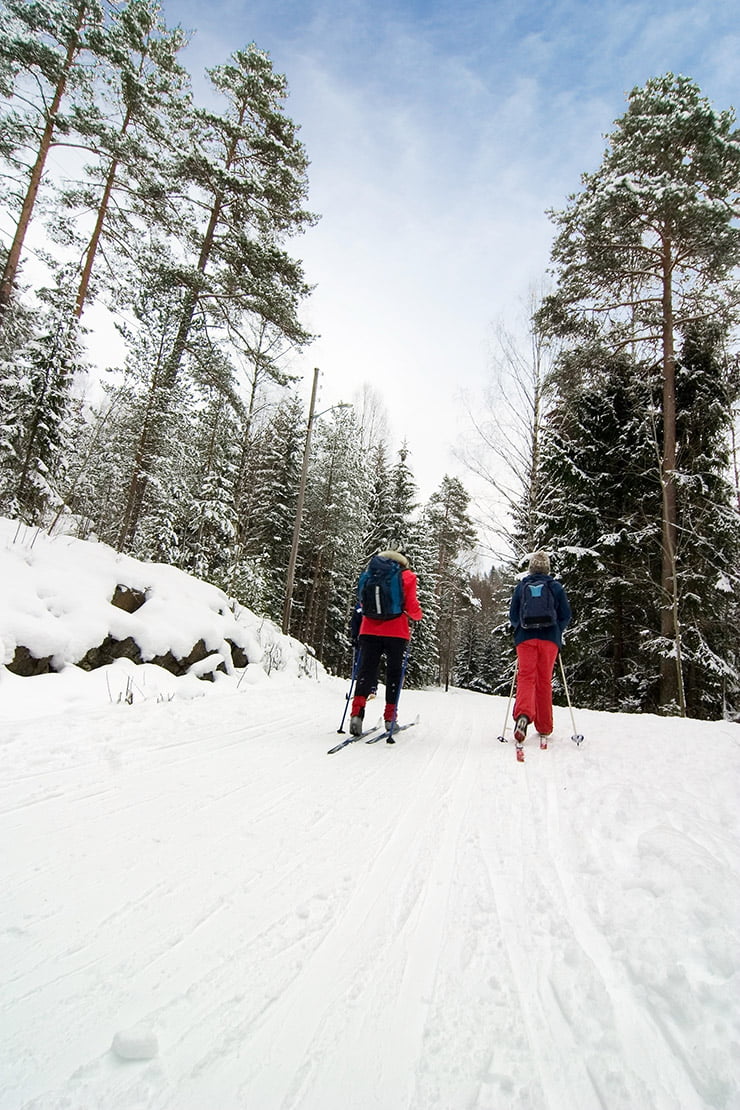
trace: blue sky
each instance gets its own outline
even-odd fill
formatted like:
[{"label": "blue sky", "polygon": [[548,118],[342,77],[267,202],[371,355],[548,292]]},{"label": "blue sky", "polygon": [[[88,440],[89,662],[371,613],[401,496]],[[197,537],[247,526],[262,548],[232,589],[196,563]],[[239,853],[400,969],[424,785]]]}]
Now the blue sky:
[{"label": "blue sky", "polygon": [[581,173],[598,167],[612,123],[625,111],[628,90],[667,70],[692,76],[716,108],[739,107],[740,12],[737,1],[493,0],[381,0],[224,0],[205,6],[201,0],[163,0],[165,18],[195,32],[183,59],[200,89],[204,67],[222,63],[232,50],[252,41],[270,53],[275,69],[287,75],[290,94],[285,110],[299,125],[310,158],[311,208],[322,216],[318,225],[288,248],[304,261],[308,280],[318,285],[303,313],[304,323],[321,337],[295,362],[309,392],[312,366],[322,369],[320,405],[348,399],[367,381],[381,393],[390,415],[395,446],[405,437],[421,492],[426,498],[447,472],[464,474],[450,452],[467,428],[459,394],[480,395],[490,366],[492,329],[499,320],[517,326],[530,287],[543,281],[554,231],[545,211],[563,206],[568,194],[578,190]]}]

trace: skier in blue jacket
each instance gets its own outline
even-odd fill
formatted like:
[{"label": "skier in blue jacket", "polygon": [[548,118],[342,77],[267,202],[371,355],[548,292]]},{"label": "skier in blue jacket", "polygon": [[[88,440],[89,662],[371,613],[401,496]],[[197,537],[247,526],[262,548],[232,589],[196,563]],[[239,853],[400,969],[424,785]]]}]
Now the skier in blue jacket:
[{"label": "skier in blue jacket", "polygon": [[[562,641],[563,632],[571,620],[571,610],[563,584],[550,577],[550,558],[544,550],[533,553],[529,563],[528,573],[515,588],[510,605],[509,620],[513,627],[517,658],[516,696],[514,707],[515,728],[514,735],[518,748],[523,744],[528,726],[532,722],[541,737],[550,736],[553,727],[552,692],[552,676]],[[528,627],[525,612],[525,589],[541,586],[550,591],[554,605],[552,615],[540,618],[544,623]]]}]

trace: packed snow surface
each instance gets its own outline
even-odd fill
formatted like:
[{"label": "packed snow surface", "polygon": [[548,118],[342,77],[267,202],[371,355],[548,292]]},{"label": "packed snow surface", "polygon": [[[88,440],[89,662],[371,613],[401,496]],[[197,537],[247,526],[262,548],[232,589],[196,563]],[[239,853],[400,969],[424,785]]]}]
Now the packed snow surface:
[{"label": "packed snow surface", "polygon": [[150,674],[131,705],[114,700],[98,676],[67,667],[60,674],[21,679],[0,668],[0,836],[4,892],[0,905],[0,1110],[738,1110],[740,1106],[740,806],[740,725],[574,711],[584,743],[576,747],[568,709],[556,709],[556,730],[547,752],[528,738],[525,764],[516,763],[513,745],[498,743],[507,701],[459,691],[405,691],[400,718],[421,718],[395,745],[355,743],[332,756],[348,684],[324,675],[301,678],[291,667],[242,682],[236,673],[213,684]]}]

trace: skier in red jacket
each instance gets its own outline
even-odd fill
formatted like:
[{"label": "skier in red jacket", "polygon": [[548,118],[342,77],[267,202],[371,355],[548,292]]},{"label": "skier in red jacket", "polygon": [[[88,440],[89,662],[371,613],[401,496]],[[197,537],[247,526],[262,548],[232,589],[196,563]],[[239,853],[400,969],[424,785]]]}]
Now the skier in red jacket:
[{"label": "skier in red jacket", "polygon": [[394,551],[380,552],[382,558],[391,559],[400,564],[403,595],[403,611],[401,615],[382,620],[363,615],[360,626],[358,642],[361,654],[355,694],[351,709],[350,733],[356,737],[362,734],[365,707],[368,697],[376,687],[381,656],[386,655],[386,703],[384,713],[385,726],[389,729],[394,721],[399,694],[404,654],[410,638],[409,620],[418,621],[422,619],[423,613],[417,598],[417,575],[410,569],[407,557],[402,553]]}]

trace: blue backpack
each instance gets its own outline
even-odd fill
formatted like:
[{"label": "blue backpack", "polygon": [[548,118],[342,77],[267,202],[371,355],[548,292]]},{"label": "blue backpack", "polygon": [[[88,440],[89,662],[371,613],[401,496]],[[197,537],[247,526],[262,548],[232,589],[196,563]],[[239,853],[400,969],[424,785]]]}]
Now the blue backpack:
[{"label": "blue backpack", "polygon": [[522,589],[520,611],[520,627],[527,629],[551,627],[557,623],[557,615],[554,594],[548,577],[538,576],[533,579],[525,579],[522,584]]},{"label": "blue backpack", "polygon": [[364,616],[377,620],[387,620],[399,616],[403,613],[404,602],[401,578],[402,567],[396,560],[375,554],[371,559],[366,570],[360,576],[358,587],[358,596]]}]

